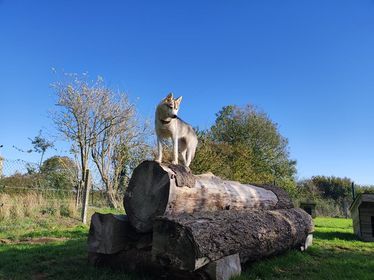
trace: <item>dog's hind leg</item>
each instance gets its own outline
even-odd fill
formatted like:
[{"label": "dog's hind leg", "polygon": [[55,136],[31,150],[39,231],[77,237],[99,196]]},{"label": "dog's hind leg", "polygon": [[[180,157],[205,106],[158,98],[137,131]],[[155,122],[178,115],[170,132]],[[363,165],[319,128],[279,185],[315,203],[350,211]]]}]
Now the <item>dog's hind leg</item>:
[{"label": "dog's hind leg", "polygon": [[191,163],[195,155],[197,144],[198,143],[194,144],[193,144],[188,147],[187,146],[186,153],[186,163],[185,167],[186,165],[188,168]]},{"label": "dog's hind leg", "polygon": [[186,163],[187,165],[186,160],[186,150],[182,151],[180,151],[179,154],[179,161],[182,165],[187,166]]}]

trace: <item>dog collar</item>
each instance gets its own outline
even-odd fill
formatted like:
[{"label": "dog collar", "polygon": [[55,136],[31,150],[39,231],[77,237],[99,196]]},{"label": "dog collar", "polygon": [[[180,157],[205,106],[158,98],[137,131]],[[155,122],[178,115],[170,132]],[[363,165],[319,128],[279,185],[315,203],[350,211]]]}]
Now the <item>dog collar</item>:
[{"label": "dog collar", "polygon": [[172,121],[171,120],[167,121],[162,119],[160,119],[161,123],[164,124],[168,124]]},{"label": "dog collar", "polygon": [[169,121],[161,119],[158,120],[160,120],[162,124],[169,124],[173,118],[174,119],[178,117],[175,115],[169,118],[171,119]]}]

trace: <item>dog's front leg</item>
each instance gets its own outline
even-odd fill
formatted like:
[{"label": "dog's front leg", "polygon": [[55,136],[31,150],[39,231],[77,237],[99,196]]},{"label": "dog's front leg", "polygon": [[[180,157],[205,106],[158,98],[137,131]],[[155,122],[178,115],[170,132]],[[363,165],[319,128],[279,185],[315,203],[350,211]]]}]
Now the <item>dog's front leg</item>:
[{"label": "dog's front leg", "polygon": [[158,163],[162,163],[162,153],[163,151],[162,142],[159,137],[158,139],[157,137],[158,149],[158,154],[156,160]]},{"label": "dog's front leg", "polygon": [[173,159],[172,164],[178,164],[178,137],[176,134],[173,138]]}]

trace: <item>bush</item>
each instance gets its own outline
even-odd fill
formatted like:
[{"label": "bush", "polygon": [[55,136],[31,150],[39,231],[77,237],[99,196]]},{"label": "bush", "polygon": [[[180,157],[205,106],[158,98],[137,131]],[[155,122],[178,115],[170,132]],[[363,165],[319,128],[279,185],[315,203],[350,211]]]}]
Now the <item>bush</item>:
[{"label": "bush", "polygon": [[70,201],[66,201],[66,203],[60,205],[60,215],[64,217],[72,217],[76,216],[76,212],[74,200],[68,200]]}]

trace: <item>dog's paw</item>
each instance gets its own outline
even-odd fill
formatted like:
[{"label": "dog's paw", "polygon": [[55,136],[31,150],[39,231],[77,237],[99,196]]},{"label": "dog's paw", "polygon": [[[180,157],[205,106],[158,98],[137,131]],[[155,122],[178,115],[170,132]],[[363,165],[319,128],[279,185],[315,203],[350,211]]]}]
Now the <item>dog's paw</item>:
[{"label": "dog's paw", "polygon": [[172,161],[172,164],[177,165],[178,165],[178,161]]},{"label": "dog's paw", "polygon": [[159,159],[155,159],[154,161],[160,164],[161,164],[162,161]]}]

